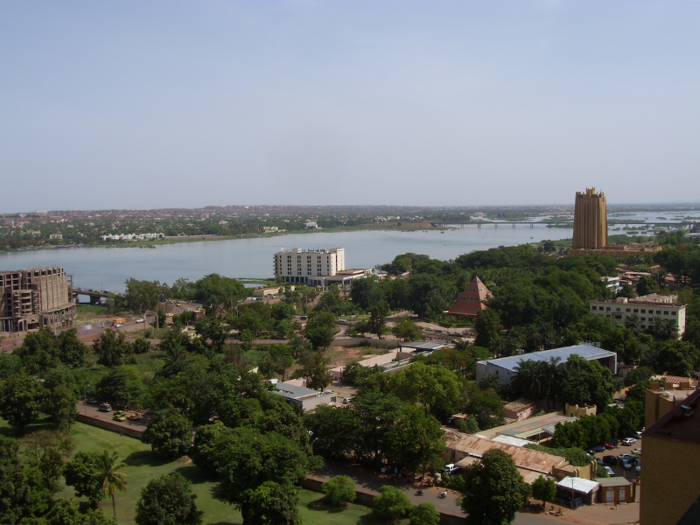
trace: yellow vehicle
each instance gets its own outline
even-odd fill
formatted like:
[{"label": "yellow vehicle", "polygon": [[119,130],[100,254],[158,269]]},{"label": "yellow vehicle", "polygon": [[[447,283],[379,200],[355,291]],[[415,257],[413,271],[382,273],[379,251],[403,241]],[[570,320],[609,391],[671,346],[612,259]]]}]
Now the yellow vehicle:
[{"label": "yellow vehicle", "polygon": [[118,410],[114,412],[114,416],[119,416],[126,415],[124,410]]},{"label": "yellow vehicle", "polygon": [[141,419],[141,416],[135,413],[131,413],[127,418],[132,421],[137,421]]},{"label": "yellow vehicle", "polygon": [[126,420],[126,415],[125,417],[122,413],[121,415],[116,414],[113,416],[113,420],[117,421],[122,422]]},{"label": "yellow vehicle", "polygon": [[117,318],[113,320],[113,326],[122,325],[124,324],[125,320],[124,318]]}]

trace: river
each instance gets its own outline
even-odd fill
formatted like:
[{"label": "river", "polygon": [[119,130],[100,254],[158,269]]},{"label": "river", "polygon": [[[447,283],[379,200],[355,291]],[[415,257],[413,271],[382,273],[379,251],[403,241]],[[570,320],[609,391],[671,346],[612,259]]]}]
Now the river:
[{"label": "river", "polygon": [[418,231],[414,232],[384,231],[321,232],[259,238],[177,243],[149,248],[115,248],[93,247],[54,249],[20,252],[0,253],[0,270],[16,270],[25,268],[47,266],[61,266],[74,277],[74,284],[86,288],[116,291],[125,291],[124,281],[130,277],[141,280],[156,280],[170,284],[181,277],[194,281],[209,273],[217,273],[228,277],[273,278],[273,254],[283,248],[345,248],[346,268],[369,268],[392,261],[396,255],[409,252],[424,254],[436,259],[451,260],[462,254],[502,246],[511,246],[544,240],[555,240],[571,238],[573,230],[566,228],[549,228],[539,224],[531,228],[526,225],[498,225],[483,225],[480,229],[475,225],[443,231]]}]

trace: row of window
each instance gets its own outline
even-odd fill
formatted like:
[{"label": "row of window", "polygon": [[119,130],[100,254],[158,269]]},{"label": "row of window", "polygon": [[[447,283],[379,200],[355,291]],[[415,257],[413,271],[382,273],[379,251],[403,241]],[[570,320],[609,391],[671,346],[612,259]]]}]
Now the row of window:
[{"label": "row of window", "polygon": [[[601,311],[606,311],[610,312],[612,307],[604,307],[602,306],[598,307],[594,305],[590,307],[592,311],[600,310]],[[666,310],[662,311],[660,310],[656,310],[656,315],[669,315],[675,316],[677,312],[673,311],[670,312]],[[644,309],[634,309],[626,308],[626,314],[631,312],[636,313],[641,313],[646,314],[648,310]],[[649,309],[648,314],[654,314],[654,310]],[[615,309],[617,312],[621,311],[620,308]]]}]

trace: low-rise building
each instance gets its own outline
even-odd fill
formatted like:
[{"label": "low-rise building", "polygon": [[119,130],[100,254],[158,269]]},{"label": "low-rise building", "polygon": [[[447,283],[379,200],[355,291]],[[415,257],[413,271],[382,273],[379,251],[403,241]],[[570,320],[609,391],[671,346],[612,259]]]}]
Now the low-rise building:
[{"label": "low-rise building", "polygon": [[[657,375],[646,391],[645,398],[645,427],[648,428],[676,407],[684,403],[687,398],[696,392],[697,385],[697,381],[688,378],[684,381],[676,383],[670,381],[661,383]],[[664,380],[665,376],[659,376]]]},{"label": "low-rise building", "polygon": [[318,405],[333,403],[337,402],[337,394],[329,390],[319,391],[296,385],[286,382],[276,382],[276,389],[271,392],[283,396],[290,405],[294,406],[298,406],[302,408],[306,411],[314,410]]},{"label": "low-rise building", "polygon": [[480,361],[476,363],[476,380],[480,381],[487,375],[497,375],[503,384],[509,386],[517,374],[520,363],[527,360],[546,361],[558,358],[562,363],[567,361],[571,355],[577,355],[589,361],[597,361],[603,366],[609,368],[613,375],[617,371],[617,354],[591,345],[582,344],[573,346],[495,359]]},{"label": "low-rise building", "polygon": [[678,303],[678,297],[654,294],[633,298],[619,297],[613,300],[596,299],[589,301],[589,308],[591,313],[607,317],[614,326],[627,324],[631,317],[636,320],[641,331],[654,328],[657,319],[668,320],[672,327],[673,337],[680,338],[684,333],[686,321],[686,306]]},{"label": "low-rise building", "polygon": [[597,502],[607,504],[630,503],[635,502],[636,492],[636,485],[626,479],[626,478],[617,476],[608,478],[597,478],[600,487],[597,493]]}]

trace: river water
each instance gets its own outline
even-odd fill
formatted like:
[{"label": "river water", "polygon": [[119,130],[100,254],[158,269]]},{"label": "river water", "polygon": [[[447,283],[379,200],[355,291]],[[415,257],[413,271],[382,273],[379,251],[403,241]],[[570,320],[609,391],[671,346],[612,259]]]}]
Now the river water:
[{"label": "river water", "polygon": [[[106,248],[98,247],[54,249],[22,252],[0,253],[0,271],[46,266],[63,266],[67,273],[74,275],[74,284],[87,288],[125,291],[124,281],[131,277],[141,280],[156,280],[170,284],[181,277],[194,281],[210,273],[216,273],[229,277],[265,278],[273,277],[273,254],[283,248],[290,249],[295,247],[315,249],[337,247],[345,247],[346,268],[369,268],[392,261],[396,255],[411,252],[428,255],[434,259],[451,260],[462,254],[502,246],[511,246],[546,240],[568,239],[572,237],[572,228],[549,228],[540,223],[531,228],[526,224],[516,225],[483,225],[479,228],[475,224],[444,231],[421,231],[411,232],[389,231],[319,232],[271,237],[179,243],[148,248]],[[639,220],[649,222],[667,222],[691,219],[700,221],[700,211],[692,209],[634,213],[609,213],[608,220]],[[624,226],[611,227],[610,234],[625,233]],[[634,234],[652,233],[651,227],[628,232]]]},{"label": "river water", "polygon": [[540,223],[531,228],[526,225],[503,225],[491,225],[472,225],[445,231],[421,231],[411,232],[389,231],[320,232],[260,238],[178,243],[147,248],[108,248],[98,247],[51,249],[22,252],[0,253],[0,271],[46,266],[63,266],[67,273],[74,275],[74,284],[86,288],[120,291],[125,289],[124,281],[131,277],[141,280],[156,280],[170,284],[181,277],[194,281],[209,273],[217,273],[228,277],[273,278],[273,254],[283,248],[290,249],[295,247],[315,249],[337,247],[345,248],[346,268],[369,268],[392,261],[396,255],[411,252],[429,255],[432,259],[451,260],[462,254],[502,246],[511,246],[544,240],[555,240],[571,238],[573,230],[566,228],[548,228]]}]

